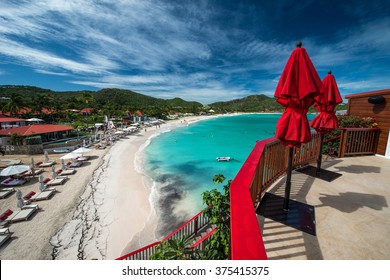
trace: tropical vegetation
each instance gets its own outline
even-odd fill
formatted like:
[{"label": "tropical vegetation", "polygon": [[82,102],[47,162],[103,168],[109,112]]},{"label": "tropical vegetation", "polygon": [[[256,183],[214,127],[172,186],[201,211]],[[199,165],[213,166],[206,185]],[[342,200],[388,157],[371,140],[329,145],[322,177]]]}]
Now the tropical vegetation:
[{"label": "tropical vegetation", "polygon": [[325,135],[324,139],[324,143],[322,153],[328,155],[333,156],[337,156],[340,143],[339,137],[340,137],[342,128],[373,128],[378,126],[377,122],[376,122],[375,118],[371,117],[350,116],[348,115],[338,115],[337,117],[339,125],[339,128]]}]

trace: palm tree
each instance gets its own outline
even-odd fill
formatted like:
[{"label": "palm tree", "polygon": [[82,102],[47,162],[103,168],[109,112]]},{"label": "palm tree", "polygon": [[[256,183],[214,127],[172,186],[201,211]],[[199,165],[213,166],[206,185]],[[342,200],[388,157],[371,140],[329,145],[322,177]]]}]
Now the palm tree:
[{"label": "palm tree", "polygon": [[11,93],[11,94],[6,104],[3,106],[2,111],[3,113],[8,112],[9,112],[11,117],[16,116],[19,111],[23,108],[26,103],[26,101],[20,93]]},{"label": "palm tree", "polygon": [[188,236],[184,236],[178,239],[171,239],[163,241],[158,247],[155,252],[151,257],[152,260],[177,260],[198,259],[198,252],[194,249],[189,247],[193,241],[193,239],[186,237]]}]

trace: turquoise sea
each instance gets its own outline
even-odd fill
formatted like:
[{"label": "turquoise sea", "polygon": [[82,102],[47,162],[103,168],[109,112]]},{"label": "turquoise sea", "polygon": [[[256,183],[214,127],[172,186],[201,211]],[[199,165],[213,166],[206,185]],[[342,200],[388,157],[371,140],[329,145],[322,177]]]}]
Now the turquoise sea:
[{"label": "turquoise sea", "polygon": [[[196,122],[179,128],[151,139],[149,146],[145,150],[145,172],[153,181],[153,203],[161,223],[158,227],[160,231],[158,234],[165,235],[203,209],[202,196],[203,192],[217,187],[222,189],[222,185],[215,186],[212,179],[215,174],[222,174],[228,179],[233,179],[239,170],[258,140],[266,139],[275,135],[276,122],[282,114],[246,114],[222,117]],[[216,157],[227,156],[235,158],[229,162],[217,162]]]}]

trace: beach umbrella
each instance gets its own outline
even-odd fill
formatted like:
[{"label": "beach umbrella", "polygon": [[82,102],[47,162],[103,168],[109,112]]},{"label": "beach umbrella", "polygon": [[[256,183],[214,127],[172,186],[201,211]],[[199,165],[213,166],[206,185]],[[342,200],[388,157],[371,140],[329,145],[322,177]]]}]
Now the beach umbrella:
[{"label": "beach umbrella", "polygon": [[44,176],[41,174],[38,178],[39,183],[40,182],[43,182],[44,180]]},{"label": "beach umbrella", "polygon": [[68,159],[74,159],[79,157],[82,155],[79,153],[72,152],[70,153],[69,153],[61,157],[60,159],[65,159],[63,160]]},{"label": "beach umbrella", "polygon": [[322,156],[322,151],[324,135],[332,131],[338,127],[338,122],[337,118],[335,114],[335,109],[338,104],[342,103],[342,99],[334,76],[330,70],[323,80],[323,92],[319,95],[315,97],[315,102],[314,106],[320,113],[310,122],[310,126],[314,128],[317,132],[321,134],[321,138],[320,151],[319,156],[317,160],[317,168],[316,173],[320,172],[321,168]]},{"label": "beach umbrella", "polygon": [[53,165],[51,166],[52,172],[55,172],[55,165]]},{"label": "beach umbrella", "polygon": [[35,162],[33,157],[31,159],[31,163],[33,169],[35,166]]},{"label": "beach umbrella", "polygon": [[43,122],[44,120],[43,119],[35,118],[29,118],[31,119],[26,119],[26,121],[31,122]]},{"label": "beach umbrella", "polygon": [[276,137],[285,145],[289,147],[289,156],[287,172],[285,194],[283,208],[287,212],[289,208],[289,201],[291,186],[291,180],[293,153],[294,147],[300,147],[302,143],[308,143],[311,139],[311,134],[308,120],[306,115],[310,106],[314,104],[314,97],[318,95],[322,90],[322,83],[306,51],[301,42],[298,42],[297,47],[292,53],[289,58],[278,83],[274,95],[278,103],[285,107],[284,111],[276,126]]},{"label": "beach umbrella", "polygon": [[30,166],[26,165],[14,165],[7,167],[0,172],[0,176],[10,176],[20,174],[29,170],[30,170]]},{"label": "beach umbrella", "polygon": [[39,183],[39,187],[40,191],[44,191],[46,189],[46,185],[42,182],[44,181],[40,182]]},{"label": "beach umbrella", "polygon": [[22,192],[18,189],[16,192],[16,197],[17,199],[21,199],[22,197]]},{"label": "beach umbrella", "polygon": [[53,171],[52,174],[51,178],[52,176],[52,179],[55,179],[57,176],[56,172]]},{"label": "beach umbrella", "polygon": [[49,159],[47,150],[45,150],[44,153],[45,162],[49,162]]},{"label": "beach umbrella", "polygon": [[65,162],[63,158],[62,160],[61,158],[62,170],[65,170],[66,168]]},{"label": "beach umbrella", "polygon": [[72,153],[81,154],[91,152],[92,150],[88,148],[84,147],[81,147],[73,151],[72,152]]},{"label": "beach umbrella", "polygon": [[25,204],[22,198],[19,198],[17,202],[17,207],[21,209],[23,208]]}]

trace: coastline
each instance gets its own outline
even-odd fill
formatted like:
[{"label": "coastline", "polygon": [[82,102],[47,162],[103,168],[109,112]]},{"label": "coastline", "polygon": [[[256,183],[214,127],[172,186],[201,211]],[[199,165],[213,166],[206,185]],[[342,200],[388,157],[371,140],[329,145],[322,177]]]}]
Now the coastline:
[{"label": "coastline", "polygon": [[[68,176],[67,182],[63,185],[56,186],[57,192],[51,199],[37,202],[41,209],[27,221],[11,224],[10,229],[13,234],[11,240],[2,246],[0,253],[0,259],[7,259],[46,260],[50,259],[63,260],[88,259],[114,259],[132,250],[156,241],[154,234],[157,223],[157,218],[152,205],[152,180],[145,175],[139,166],[142,162],[144,150],[152,138],[184,125],[183,120],[168,121],[159,128],[149,126],[146,131],[142,130],[137,134],[132,134],[119,140],[111,147],[104,150],[93,150],[89,155],[92,159],[77,170],[76,174]],[[29,182],[15,188],[21,190],[24,195],[32,190],[37,191],[39,181],[35,178]],[[2,201],[1,211],[8,209],[16,210],[16,198],[14,194]],[[186,118],[187,125],[197,121],[219,117],[215,116],[195,116]],[[24,164],[30,164],[32,156],[25,155],[21,156],[9,155],[3,158],[21,159]],[[60,158],[64,154],[54,154],[48,156],[56,161],[56,169],[60,169]],[[43,154],[34,156],[36,162],[43,158]],[[47,167],[44,177],[49,177],[51,173]]]}]

